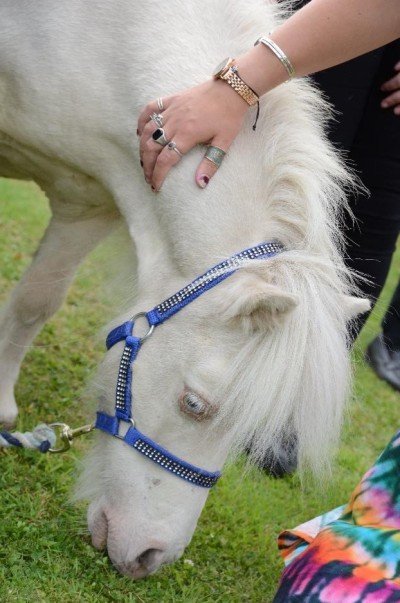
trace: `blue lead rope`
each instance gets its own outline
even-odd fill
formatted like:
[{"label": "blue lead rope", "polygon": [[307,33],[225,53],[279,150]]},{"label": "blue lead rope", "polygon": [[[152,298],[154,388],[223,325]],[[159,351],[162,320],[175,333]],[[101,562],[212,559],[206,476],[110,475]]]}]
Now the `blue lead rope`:
[{"label": "blue lead rope", "polygon": [[7,431],[0,431],[0,448],[2,447],[7,448],[12,447],[36,449],[43,453],[48,452],[55,444],[56,440],[56,436],[52,427],[44,424],[40,424],[31,432],[26,432],[22,433],[17,431],[11,433]]},{"label": "blue lead rope", "polygon": [[[268,259],[284,251],[283,245],[278,242],[270,242],[249,248],[227,259],[213,267],[147,313],[140,313],[135,316],[143,315],[147,318],[150,329],[148,335],[142,338],[133,336],[134,318],[113,329],[109,334],[106,341],[107,350],[119,342],[125,342],[118,373],[116,392],[115,416],[111,416],[101,411],[97,413],[95,427],[122,440],[154,462],[182,479],[201,487],[210,488],[214,486],[222,472],[210,472],[190,464],[176,456],[143,434],[135,427],[131,412],[132,404],[132,366],[143,342],[151,333],[154,327],[159,325],[179,311],[206,291],[217,285],[252,260]],[[120,420],[131,423],[124,436],[119,436]]]}]

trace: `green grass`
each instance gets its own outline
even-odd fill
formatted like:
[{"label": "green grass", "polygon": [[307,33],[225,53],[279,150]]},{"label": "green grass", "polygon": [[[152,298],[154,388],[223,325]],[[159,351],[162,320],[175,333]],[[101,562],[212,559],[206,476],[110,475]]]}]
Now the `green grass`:
[{"label": "green grass", "polygon": [[[77,461],[90,444],[90,437],[78,441],[73,451],[67,454],[49,456],[30,451],[0,450],[0,603],[112,602],[203,603],[270,603],[283,567],[276,548],[276,537],[279,532],[346,501],[358,480],[398,427],[400,396],[377,378],[362,362],[362,350],[379,328],[379,320],[397,280],[400,258],[398,254],[382,299],[360,338],[356,353],[356,400],[352,403],[338,459],[331,482],[321,490],[310,484],[300,488],[297,476],[277,481],[255,471],[244,473],[240,464],[230,467],[219,485],[211,493],[192,542],[181,560],[144,581],[134,583],[116,573],[105,556],[92,549],[85,524],[84,507],[69,505],[68,499],[75,480]],[[84,407],[85,385],[104,349],[96,334],[111,316],[103,283],[106,275],[102,259],[110,248],[110,242],[92,254],[81,268],[64,306],[45,328],[27,354],[16,393],[22,411],[17,428],[28,431],[41,421],[61,420],[76,426],[90,420],[89,410]],[[0,303],[4,301],[29,261],[49,216],[46,200],[33,185],[0,180]]]}]

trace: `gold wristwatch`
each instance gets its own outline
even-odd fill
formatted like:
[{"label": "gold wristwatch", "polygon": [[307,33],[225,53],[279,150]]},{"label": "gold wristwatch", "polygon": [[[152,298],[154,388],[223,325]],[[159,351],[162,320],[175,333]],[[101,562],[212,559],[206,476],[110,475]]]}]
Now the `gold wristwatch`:
[{"label": "gold wristwatch", "polygon": [[255,91],[246,84],[238,74],[238,68],[235,64],[235,58],[228,58],[218,65],[213,74],[213,79],[221,79],[227,82],[250,106],[257,104],[259,98]]}]

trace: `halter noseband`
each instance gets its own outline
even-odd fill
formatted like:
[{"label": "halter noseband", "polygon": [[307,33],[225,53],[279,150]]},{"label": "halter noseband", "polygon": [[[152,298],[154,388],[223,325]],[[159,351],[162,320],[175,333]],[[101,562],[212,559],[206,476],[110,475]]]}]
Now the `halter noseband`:
[{"label": "halter noseband", "polygon": [[[252,260],[268,259],[284,251],[283,245],[278,242],[270,242],[249,248],[232,256],[213,267],[167,299],[148,312],[140,312],[131,319],[111,331],[108,336],[106,342],[107,350],[121,341],[125,342],[118,373],[116,392],[115,417],[101,411],[97,412],[95,427],[107,433],[120,439],[140,452],[155,463],[179,477],[197,486],[208,488],[214,487],[222,472],[210,472],[195,466],[179,458],[139,431],[136,427],[131,413],[132,397],[132,365],[143,343],[152,333],[154,328],[176,313],[202,294],[222,281]],[[140,338],[133,335],[134,323],[138,317],[144,317],[148,320],[149,329],[145,336]],[[119,434],[120,421],[130,424],[124,436]]]}]

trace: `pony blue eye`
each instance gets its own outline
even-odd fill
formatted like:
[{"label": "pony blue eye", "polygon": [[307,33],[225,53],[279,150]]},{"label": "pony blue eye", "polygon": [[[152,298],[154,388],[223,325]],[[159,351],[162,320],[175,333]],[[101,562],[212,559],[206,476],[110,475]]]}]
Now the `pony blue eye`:
[{"label": "pony blue eye", "polygon": [[192,392],[189,392],[183,395],[183,403],[187,411],[198,415],[203,414],[206,410],[206,405],[204,401],[201,397],[196,394]]},{"label": "pony blue eye", "polygon": [[186,387],[181,394],[179,400],[180,411],[197,421],[201,421],[209,419],[215,414],[216,410],[214,406],[205,398]]}]

